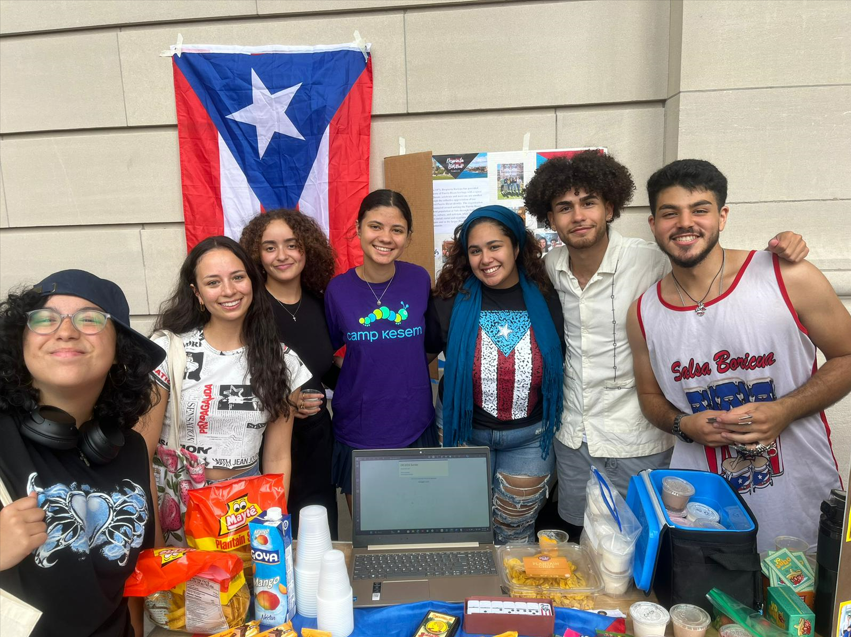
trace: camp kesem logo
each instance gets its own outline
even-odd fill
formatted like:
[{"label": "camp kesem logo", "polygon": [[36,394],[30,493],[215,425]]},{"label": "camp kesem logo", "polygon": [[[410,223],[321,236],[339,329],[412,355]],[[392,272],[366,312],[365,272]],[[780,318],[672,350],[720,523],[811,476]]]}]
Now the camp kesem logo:
[{"label": "camp kesem logo", "polygon": [[246,494],[228,502],[228,509],[225,515],[220,518],[220,536],[228,534],[238,530],[246,526],[250,520],[259,515],[262,511],[258,505],[250,503]]}]

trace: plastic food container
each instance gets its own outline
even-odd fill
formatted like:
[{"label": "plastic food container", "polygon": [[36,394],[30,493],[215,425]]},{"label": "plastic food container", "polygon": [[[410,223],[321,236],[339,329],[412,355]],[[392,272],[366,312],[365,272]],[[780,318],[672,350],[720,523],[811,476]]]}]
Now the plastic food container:
[{"label": "plastic food container", "polygon": [[727,530],[724,526],[718,522],[711,520],[707,518],[699,518],[693,522],[693,527],[703,529],[722,530]]},{"label": "plastic food container", "polygon": [[719,522],[720,517],[717,511],[710,506],[696,502],[689,502],[686,508],[687,514],[686,518],[694,522],[700,518],[705,518],[715,522]]},{"label": "plastic food container", "polygon": [[752,637],[751,633],[743,627],[734,623],[721,626],[719,629],[719,637]]},{"label": "plastic food container", "polygon": [[809,551],[809,544],[804,540],[800,538],[792,536],[779,536],[775,538],[775,550],[787,549],[791,552],[796,552],[805,553]]},{"label": "plastic food container", "polygon": [[710,622],[710,616],[705,610],[697,606],[689,604],[677,604],[670,609],[670,617],[673,624],[674,637],[704,637]]},{"label": "plastic food container", "polygon": [[690,520],[684,517],[671,516],[670,519],[671,523],[677,526],[691,528],[696,525]]},{"label": "plastic food container", "polygon": [[633,633],[635,637],[650,637],[658,635],[664,635],[670,616],[667,610],[658,604],[643,601],[632,604],[629,609],[629,614],[633,623]]},{"label": "plastic food container", "polygon": [[[507,589],[511,597],[520,598],[548,598],[553,600],[553,605],[588,610],[594,607],[594,603],[603,586],[599,573],[588,552],[577,544],[568,543],[556,547],[557,555],[542,554],[537,545],[523,544],[508,544],[497,547],[498,567],[502,581],[503,588]],[[564,564],[563,559],[568,563],[571,573],[570,577],[531,575],[527,573],[527,568],[536,568],[558,559],[557,564]]]},{"label": "plastic food container", "polygon": [[669,511],[676,512],[681,512],[685,510],[690,499],[695,493],[695,488],[691,483],[681,478],[674,476],[667,476],[662,481],[662,499],[665,506]]},{"label": "plastic food container", "polygon": [[600,539],[597,548],[597,552],[600,557],[600,561],[610,572],[619,574],[631,572],[635,549],[635,544],[623,536],[618,534],[611,534]]},{"label": "plastic food container", "polygon": [[632,571],[630,570],[624,573],[614,573],[608,570],[604,563],[598,563],[598,566],[603,586],[603,593],[610,596],[617,596],[625,594],[629,590],[632,579]]},{"label": "plastic food container", "polygon": [[539,544],[544,545],[556,545],[568,543],[569,537],[567,533],[561,530],[542,530],[537,533]]}]

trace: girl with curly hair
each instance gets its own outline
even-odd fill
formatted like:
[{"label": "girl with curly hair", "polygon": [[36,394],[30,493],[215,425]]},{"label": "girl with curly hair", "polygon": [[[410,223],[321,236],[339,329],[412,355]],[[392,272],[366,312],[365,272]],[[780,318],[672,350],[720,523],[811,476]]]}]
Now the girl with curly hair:
[{"label": "girl with curly hair", "polygon": [[[366,196],[360,206],[357,223],[364,264],[335,277],[329,284],[325,297],[326,314],[333,348],[346,347],[346,354],[335,393],[333,421],[335,438],[333,474],[336,483],[346,495],[351,511],[351,453],[353,448],[389,448],[438,446],[425,345],[425,316],[430,294],[430,277],[424,268],[399,260],[410,242],[412,230],[412,215],[408,203],[399,192],[378,189]],[[404,414],[399,414],[399,405],[404,406]]]},{"label": "girl with curly hair", "polygon": [[516,212],[501,206],[488,206],[474,210],[455,232],[455,240],[434,288],[434,305],[429,314],[429,330],[446,356],[445,372],[439,387],[438,416],[445,447],[469,444],[490,447],[494,498],[493,514],[496,543],[533,541],[535,520],[546,501],[554,467],[552,440],[561,420],[564,345],[561,307],[544,270],[539,244]]},{"label": "girl with curly hair", "polygon": [[150,482],[150,467],[144,439],[130,428],[151,408],[153,384],[151,372],[162,360],[166,352],[129,326],[129,306],[119,286],[82,270],[67,270],[50,275],[33,288],[10,293],[0,304],[0,477],[10,497],[0,511],[0,587],[43,612],[32,635],[38,637],[65,634],[73,636],[142,634],[141,606],[137,603],[132,617],[122,592],[125,580],[133,571],[138,553],[154,544],[154,510]]},{"label": "girl with curly hair", "polygon": [[[263,441],[263,472],[284,474],[285,492],[289,494],[291,470],[290,445],[293,421],[290,394],[310,377],[298,355],[281,343],[260,273],[243,248],[229,237],[215,236],[201,241],[190,251],[180,270],[176,287],[171,297],[163,303],[155,328],[155,341],[168,350],[171,339],[179,339],[186,353],[186,364],[180,396],[172,394],[168,360],[164,361],[155,371],[160,402],[140,424],[139,431],[145,436],[152,461],[159,444],[166,444],[172,426],[177,426],[180,447],[204,462],[207,483],[238,477],[260,475],[260,448]],[[164,531],[177,530],[181,524],[172,502],[160,502],[161,523]],[[179,399],[183,423],[172,423],[170,402]]]},{"label": "girl with curly hair", "polygon": [[272,308],[280,339],[294,350],[305,364],[311,376],[301,388],[301,397],[295,411],[292,442],[292,476],[287,504],[292,516],[293,533],[298,532],[298,513],[305,505],[318,504],[327,508],[333,540],[337,538],[337,512],[335,488],[331,476],[331,461],[333,446],[331,417],[325,398],[325,385],[334,389],[339,369],[334,363],[334,352],[328,332],[324,306],[324,292],[334,273],[334,253],[324,233],[313,219],[295,210],[279,209],[255,216],[244,228],[240,242],[265,279],[265,291]]}]

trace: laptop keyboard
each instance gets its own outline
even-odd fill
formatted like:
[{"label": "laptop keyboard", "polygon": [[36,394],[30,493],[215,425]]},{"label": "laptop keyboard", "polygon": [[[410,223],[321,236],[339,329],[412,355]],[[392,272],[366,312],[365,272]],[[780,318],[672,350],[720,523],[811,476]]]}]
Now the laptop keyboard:
[{"label": "laptop keyboard", "polygon": [[354,579],[375,579],[480,575],[496,575],[497,573],[491,550],[473,550],[471,551],[448,551],[442,552],[359,554],[355,555],[354,572]]}]

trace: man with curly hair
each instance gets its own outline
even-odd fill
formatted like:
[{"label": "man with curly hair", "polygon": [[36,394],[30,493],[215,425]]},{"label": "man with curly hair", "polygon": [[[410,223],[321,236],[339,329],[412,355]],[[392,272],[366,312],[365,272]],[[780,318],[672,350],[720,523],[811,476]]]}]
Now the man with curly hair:
[{"label": "man with curly hair", "polygon": [[[564,315],[566,351],[562,424],[554,442],[559,486],[558,512],[574,540],[582,530],[585,506],[585,487],[592,464],[604,471],[614,486],[625,497],[630,477],[645,469],[665,468],[669,465],[675,438],[653,426],[643,417],[636,392],[632,357],[627,338],[626,321],[629,305],[647,288],[670,272],[669,258],[652,242],[623,236],[609,226],[631,200],[636,186],[628,169],[609,155],[592,149],[568,158],[556,157],[541,165],[527,186],[525,205],[534,217],[556,231],[564,245],[550,250],[545,259],[547,272],[560,297]],[[806,256],[806,247],[798,235],[784,233],[771,240],[768,249],[788,260],[798,261]]]}]

